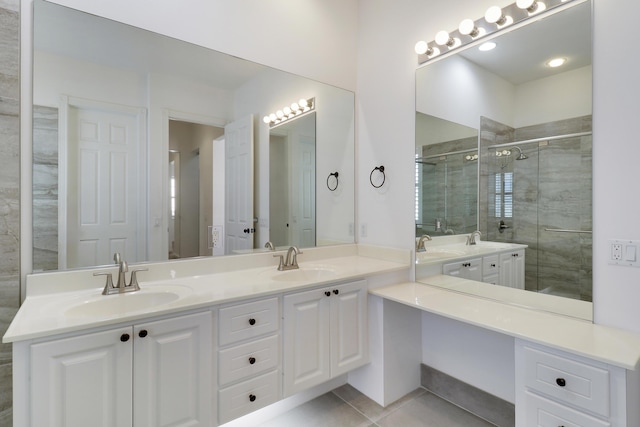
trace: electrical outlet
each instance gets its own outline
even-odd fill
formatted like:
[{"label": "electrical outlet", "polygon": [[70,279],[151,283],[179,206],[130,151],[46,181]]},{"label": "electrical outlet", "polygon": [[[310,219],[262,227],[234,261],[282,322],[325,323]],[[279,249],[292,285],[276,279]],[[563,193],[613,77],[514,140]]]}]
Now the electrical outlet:
[{"label": "electrical outlet", "polygon": [[223,227],[219,225],[214,225],[211,232],[212,234],[211,238],[212,242],[212,247],[214,248],[218,248],[222,247],[222,245]]},{"label": "electrical outlet", "polygon": [[622,245],[623,244],[615,242],[611,244],[611,260],[617,261],[622,259]]}]

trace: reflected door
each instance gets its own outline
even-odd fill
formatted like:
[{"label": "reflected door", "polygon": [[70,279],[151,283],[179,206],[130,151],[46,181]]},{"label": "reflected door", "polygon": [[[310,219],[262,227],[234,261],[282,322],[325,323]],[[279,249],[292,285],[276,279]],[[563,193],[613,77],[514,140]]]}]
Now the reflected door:
[{"label": "reflected door", "polygon": [[225,246],[225,253],[229,254],[237,250],[252,249],[254,232],[253,213],[253,116],[248,116],[225,126]]},{"label": "reflected door", "polygon": [[315,136],[300,135],[294,135],[294,142],[292,145],[292,153],[294,157],[292,164],[293,179],[291,179],[292,200],[294,208],[292,212],[292,218],[291,241],[296,245],[303,247],[312,247],[316,245],[315,238],[316,234],[315,201]]},{"label": "reflected door", "polygon": [[[115,252],[120,252],[128,262],[137,262],[138,244],[138,174],[138,161],[137,150],[139,135],[137,115],[105,110],[101,108],[71,107],[68,111],[68,146],[67,229],[68,233],[67,250],[60,252],[62,257],[67,256],[66,267],[94,266],[111,263]],[[66,265],[61,262],[61,269]]]}]

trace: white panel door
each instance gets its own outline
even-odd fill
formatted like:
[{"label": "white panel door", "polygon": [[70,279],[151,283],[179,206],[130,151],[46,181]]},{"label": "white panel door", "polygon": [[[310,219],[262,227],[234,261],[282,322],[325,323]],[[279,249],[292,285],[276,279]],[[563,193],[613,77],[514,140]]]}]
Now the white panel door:
[{"label": "white panel door", "polygon": [[224,248],[227,254],[239,249],[252,249],[254,245],[253,238],[254,225],[253,218],[253,116],[251,115],[228,124],[225,128],[225,238]]},{"label": "white panel door", "polygon": [[365,281],[358,281],[332,289],[331,304],[331,376],[334,377],[347,372],[362,365],[368,361],[368,345],[367,286]]},{"label": "white panel door", "polygon": [[211,426],[213,417],[212,404],[212,318],[211,311],[192,315],[134,326],[134,396],[135,406],[134,415],[136,427],[182,427]]},{"label": "white panel door", "polygon": [[78,267],[111,264],[114,252],[120,252],[128,262],[137,262],[139,246],[143,244],[138,242],[138,205],[142,196],[139,192],[139,168],[138,149],[141,142],[138,116],[131,114],[90,107],[71,107],[68,111],[68,174],[67,197],[67,253],[66,267]]},{"label": "white panel door", "polygon": [[293,244],[303,247],[312,247],[316,246],[316,219],[315,215],[316,209],[316,205],[315,136],[306,136],[301,134],[293,135],[293,144],[292,155],[295,157],[291,163],[294,166],[292,171],[294,176],[290,179],[292,190],[292,205],[293,209],[292,216],[292,227],[291,231]]},{"label": "white panel door", "polygon": [[331,376],[330,365],[330,335],[329,321],[331,292],[327,289],[320,289],[284,296],[284,322],[284,353],[283,357],[284,377],[284,396],[288,397],[300,391],[329,380]]},{"label": "white panel door", "polygon": [[132,350],[131,327],[31,345],[30,427],[121,427],[132,426]]}]

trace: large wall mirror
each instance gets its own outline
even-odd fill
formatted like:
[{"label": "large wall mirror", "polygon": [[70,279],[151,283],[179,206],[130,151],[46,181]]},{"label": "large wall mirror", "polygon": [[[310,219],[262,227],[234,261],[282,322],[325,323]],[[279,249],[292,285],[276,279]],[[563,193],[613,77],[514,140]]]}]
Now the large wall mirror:
[{"label": "large wall mirror", "polygon": [[[226,255],[265,250],[266,242],[276,239],[275,246],[297,244],[303,247],[353,242],[354,202],[354,96],[352,92],[42,0],[34,0],[33,103],[33,272],[110,264],[115,251],[131,263],[202,256]],[[302,99],[314,99],[314,112],[290,119],[289,125],[272,129],[262,118]],[[339,171],[339,188],[330,191],[325,184],[328,176]]]},{"label": "large wall mirror", "polygon": [[[416,235],[468,234],[476,229],[482,232],[482,240],[526,244],[525,290],[588,302],[592,302],[592,184],[592,74],[591,51],[592,5],[590,1],[576,1],[538,18],[530,18],[527,24],[498,34],[490,39],[495,45],[492,50],[482,50],[479,43],[428,63],[416,71]],[[549,60],[564,57],[565,63],[559,67],[550,67]]]}]

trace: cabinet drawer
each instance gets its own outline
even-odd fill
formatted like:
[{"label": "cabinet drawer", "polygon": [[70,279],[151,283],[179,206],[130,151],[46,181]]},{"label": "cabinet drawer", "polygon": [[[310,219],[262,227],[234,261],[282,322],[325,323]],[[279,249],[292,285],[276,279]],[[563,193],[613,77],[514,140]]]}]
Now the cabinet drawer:
[{"label": "cabinet drawer", "polygon": [[556,427],[560,426],[569,427],[611,427],[610,423],[606,421],[600,420],[532,393],[526,391],[526,426],[549,427]]},{"label": "cabinet drawer", "polygon": [[274,371],[221,390],[219,392],[219,422],[222,424],[275,402],[279,400],[279,393],[278,370]]},{"label": "cabinet drawer", "polygon": [[231,382],[239,380],[249,376],[258,374],[274,368],[278,365],[278,335],[257,340],[244,344],[226,349],[219,352],[219,381],[221,386]]},{"label": "cabinet drawer", "polygon": [[279,321],[278,298],[271,298],[263,300],[242,304],[221,308],[219,312],[219,343],[221,346],[247,339],[274,332],[278,329]]},{"label": "cabinet drawer", "polygon": [[498,274],[499,270],[499,255],[492,255],[483,257],[483,262],[482,266],[483,270],[483,276],[487,276],[494,275]]},{"label": "cabinet drawer", "polygon": [[524,347],[525,375],[525,385],[530,388],[541,392],[562,401],[606,417],[610,416],[610,372],[606,369],[595,366],[527,347]]}]

